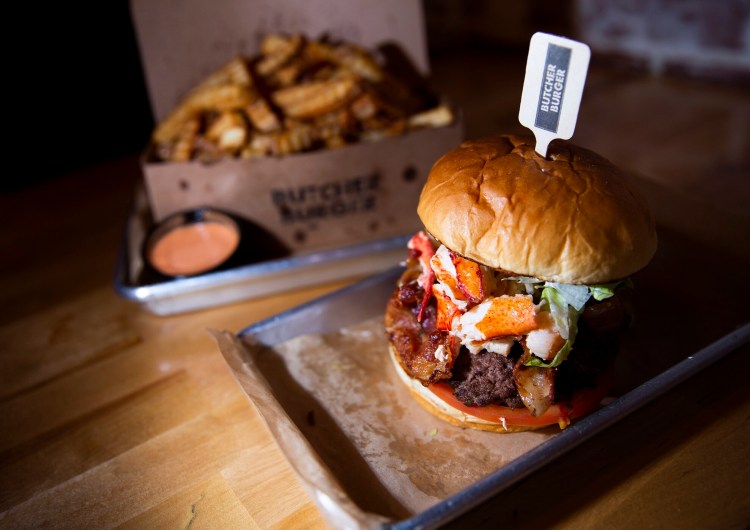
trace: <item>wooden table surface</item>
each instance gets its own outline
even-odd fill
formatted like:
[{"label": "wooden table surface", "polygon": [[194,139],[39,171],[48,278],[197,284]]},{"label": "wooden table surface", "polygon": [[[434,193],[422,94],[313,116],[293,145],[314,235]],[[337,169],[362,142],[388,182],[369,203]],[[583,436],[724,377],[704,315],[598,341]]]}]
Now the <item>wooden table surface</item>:
[{"label": "wooden table surface", "polygon": [[[158,317],[117,296],[112,282],[121,232],[140,173],[135,155],[84,169],[57,180],[0,196],[5,223],[0,236],[0,528],[320,528],[326,525],[227,367],[206,328],[235,330],[342,286],[346,281],[176,316]],[[448,526],[459,528],[744,528],[750,521],[750,386],[747,381],[750,349],[746,346]],[[688,230],[745,265],[750,262],[748,246],[750,190],[750,95],[746,88],[594,70],[588,82],[575,141],[650,179],[664,191],[654,208],[662,222]],[[434,66],[435,84],[464,109],[467,137],[519,129],[516,119],[523,62],[501,57],[447,57]],[[669,193],[679,194],[701,214],[670,207]]]}]

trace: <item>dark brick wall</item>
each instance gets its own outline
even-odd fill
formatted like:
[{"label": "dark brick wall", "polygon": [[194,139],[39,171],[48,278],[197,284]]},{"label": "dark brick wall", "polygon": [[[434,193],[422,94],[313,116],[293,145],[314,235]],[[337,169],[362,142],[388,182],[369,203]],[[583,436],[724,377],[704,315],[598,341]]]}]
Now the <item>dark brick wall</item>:
[{"label": "dark brick wall", "polygon": [[499,2],[491,0],[474,0],[467,2],[456,0],[424,0],[432,51],[437,54],[463,47],[470,50],[478,46],[503,51],[525,53],[531,35],[538,30],[584,41],[592,47],[593,59],[617,67],[635,68],[657,74],[683,75],[721,81],[746,83],[750,74],[750,0],[537,0],[533,2]]},{"label": "dark brick wall", "polygon": [[746,0],[575,0],[572,19],[579,36],[601,55],[619,56],[626,63],[639,66],[657,74],[676,74],[730,81],[747,82],[750,77],[750,1]]}]

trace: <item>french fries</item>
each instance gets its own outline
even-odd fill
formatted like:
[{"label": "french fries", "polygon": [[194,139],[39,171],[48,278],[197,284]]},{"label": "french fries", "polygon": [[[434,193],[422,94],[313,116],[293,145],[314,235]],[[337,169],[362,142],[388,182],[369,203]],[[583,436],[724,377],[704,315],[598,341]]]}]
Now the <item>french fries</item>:
[{"label": "french fries", "polygon": [[269,34],[262,39],[259,56],[251,58],[238,56],[200,82],[152,132],[153,157],[156,161],[183,162],[192,160],[215,161],[223,157],[281,156],[318,149],[330,149],[361,141],[372,141],[426,127],[440,127],[450,124],[454,118],[452,109],[445,105],[433,106],[414,90],[385,70],[369,52],[356,45],[308,39],[302,35]]}]

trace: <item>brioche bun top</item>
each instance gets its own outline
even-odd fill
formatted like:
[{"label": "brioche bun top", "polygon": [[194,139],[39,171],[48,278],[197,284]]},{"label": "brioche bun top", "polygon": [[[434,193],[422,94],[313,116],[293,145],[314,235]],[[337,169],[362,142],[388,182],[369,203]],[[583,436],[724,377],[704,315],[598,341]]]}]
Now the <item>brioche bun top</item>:
[{"label": "brioche bun top", "polygon": [[534,137],[503,135],[468,141],[444,155],[434,164],[420,197],[418,212],[425,229],[454,252],[491,267],[548,281],[573,284],[598,284],[623,279],[643,268],[653,258],[657,243],[654,221],[643,198],[628,185],[626,176],[609,161],[593,152],[568,142],[557,141],[550,144],[546,160],[534,151]]}]

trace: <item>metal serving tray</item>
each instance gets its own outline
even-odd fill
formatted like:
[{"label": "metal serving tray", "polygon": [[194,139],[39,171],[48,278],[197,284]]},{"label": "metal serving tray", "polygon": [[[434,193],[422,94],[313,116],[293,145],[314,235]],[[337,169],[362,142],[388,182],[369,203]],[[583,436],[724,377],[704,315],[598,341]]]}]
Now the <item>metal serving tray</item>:
[{"label": "metal serving tray", "polygon": [[[559,457],[725,356],[750,341],[750,323],[745,322],[691,355],[677,354],[680,361],[631,389],[597,411],[573,424],[465,489],[406,519],[387,523],[382,527],[396,529],[433,528],[443,525],[521,480],[551,461]],[[302,335],[327,333],[380,315],[402,269],[397,267],[374,276],[343,289],[249,326],[238,333],[238,338],[271,347]]]},{"label": "metal serving tray", "polygon": [[409,235],[400,236],[316,252],[293,254],[283,258],[257,262],[189,277],[171,279],[142,276],[144,269],[141,248],[151,224],[149,207],[143,191],[139,190],[126,223],[115,274],[114,286],[117,293],[124,298],[138,303],[152,313],[163,316],[207,308],[343,279],[362,277],[383,271],[403,261]]}]

